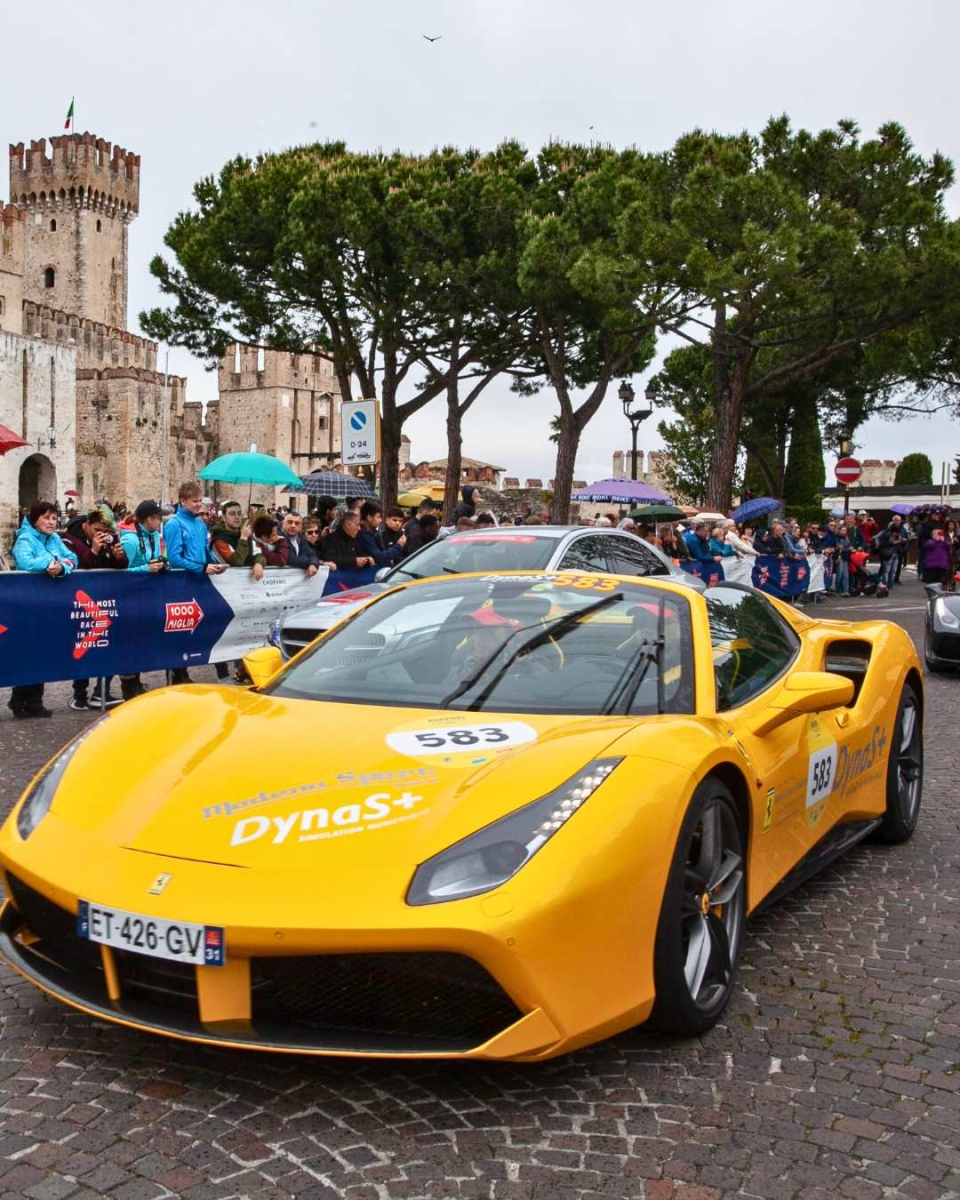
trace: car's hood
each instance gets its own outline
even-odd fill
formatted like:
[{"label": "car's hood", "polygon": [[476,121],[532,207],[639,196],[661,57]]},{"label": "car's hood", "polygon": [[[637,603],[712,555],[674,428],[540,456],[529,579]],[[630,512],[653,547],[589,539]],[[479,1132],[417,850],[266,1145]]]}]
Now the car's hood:
[{"label": "car's hood", "polygon": [[284,630],[297,628],[323,630],[328,629],[355,611],[371,598],[389,590],[392,585],[384,583],[372,583],[361,588],[351,589],[332,593],[313,603],[288,615],[281,624]]},{"label": "car's hood", "polygon": [[595,758],[636,721],[622,719],[462,713],[428,709],[368,707],[274,698],[235,689],[197,686],[163,690],[114,711],[77,751],[57,790],[52,810],[60,819],[120,847],[193,860],[272,870],[322,870],[407,868],[510,811],[547,793]]}]

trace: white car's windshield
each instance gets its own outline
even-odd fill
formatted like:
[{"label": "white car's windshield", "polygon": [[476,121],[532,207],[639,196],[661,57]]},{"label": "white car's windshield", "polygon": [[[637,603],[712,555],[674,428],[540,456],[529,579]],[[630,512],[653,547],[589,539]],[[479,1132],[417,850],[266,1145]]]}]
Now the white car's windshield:
[{"label": "white car's windshield", "polygon": [[386,595],[325,636],[303,658],[291,664],[267,690],[272,695],[329,701],[476,711],[606,714],[692,711],[694,694],[687,598],[662,589],[605,576],[559,573],[548,575],[504,575],[434,580]]},{"label": "white car's windshield", "polygon": [[558,542],[556,538],[538,535],[534,532],[519,534],[500,532],[494,529],[487,533],[454,533],[432,543],[393,570],[388,577],[391,582],[397,583],[450,573],[467,573],[485,570],[533,570],[545,568]]}]

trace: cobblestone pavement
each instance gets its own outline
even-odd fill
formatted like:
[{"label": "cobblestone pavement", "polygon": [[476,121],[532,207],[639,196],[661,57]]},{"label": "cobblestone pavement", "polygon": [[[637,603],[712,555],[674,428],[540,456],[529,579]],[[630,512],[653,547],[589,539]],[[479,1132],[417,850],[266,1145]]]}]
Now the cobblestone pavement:
[{"label": "cobblestone pavement", "polygon": [[[700,1200],[717,1197],[808,1198],[940,1197],[960,1194],[960,959],[956,717],[960,678],[933,676],[927,689],[927,775],[920,829],[904,848],[863,845],[748,927],[739,988],[723,1024],[701,1040],[683,1042],[632,1033],[543,1066],[384,1063],[301,1059],[191,1047],[101,1024],[47,1000],[5,968],[0,968],[0,1200],[107,1196],[122,1200],[231,1197],[488,1197],[497,1200],[571,1200],[595,1197]],[[8,805],[48,752],[86,718],[65,710],[69,688],[47,689],[58,711],[50,722],[15,723],[1,716],[4,801]],[[913,580],[885,602],[834,602],[823,615],[887,615],[922,637],[922,593]]]}]

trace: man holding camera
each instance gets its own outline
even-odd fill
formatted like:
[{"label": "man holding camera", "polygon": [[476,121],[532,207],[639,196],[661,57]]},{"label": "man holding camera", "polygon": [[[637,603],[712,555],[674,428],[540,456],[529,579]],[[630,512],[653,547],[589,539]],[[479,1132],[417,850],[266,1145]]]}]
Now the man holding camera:
[{"label": "man holding camera", "polygon": [[254,579],[258,580],[262,578],[265,561],[264,556],[257,551],[253,541],[251,520],[243,520],[241,504],[236,501],[229,501],[222,506],[222,521],[211,530],[211,541],[213,549],[223,562],[230,567],[250,567]]},{"label": "man holding camera", "polygon": [[[93,509],[71,521],[62,539],[64,543],[76,556],[79,569],[123,569],[127,567],[127,559],[117,534],[113,532],[99,509]],[[73,680],[73,696],[70,702],[70,708],[77,711],[92,708],[108,708],[120,703],[120,699],[110,695],[110,677],[102,692],[99,681],[88,698],[89,678]]]}]

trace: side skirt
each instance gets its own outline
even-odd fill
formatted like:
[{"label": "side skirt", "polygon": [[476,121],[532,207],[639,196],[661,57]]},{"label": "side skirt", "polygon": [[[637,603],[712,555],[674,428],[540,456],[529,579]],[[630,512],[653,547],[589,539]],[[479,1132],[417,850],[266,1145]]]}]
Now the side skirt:
[{"label": "side skirt", "polygon": [[759,914],[775,904],[787,894],[807,881],[875,830],[882,822],[880,818],[838,824],[813,846],[791,871],[761,902],[750,915]]}]

